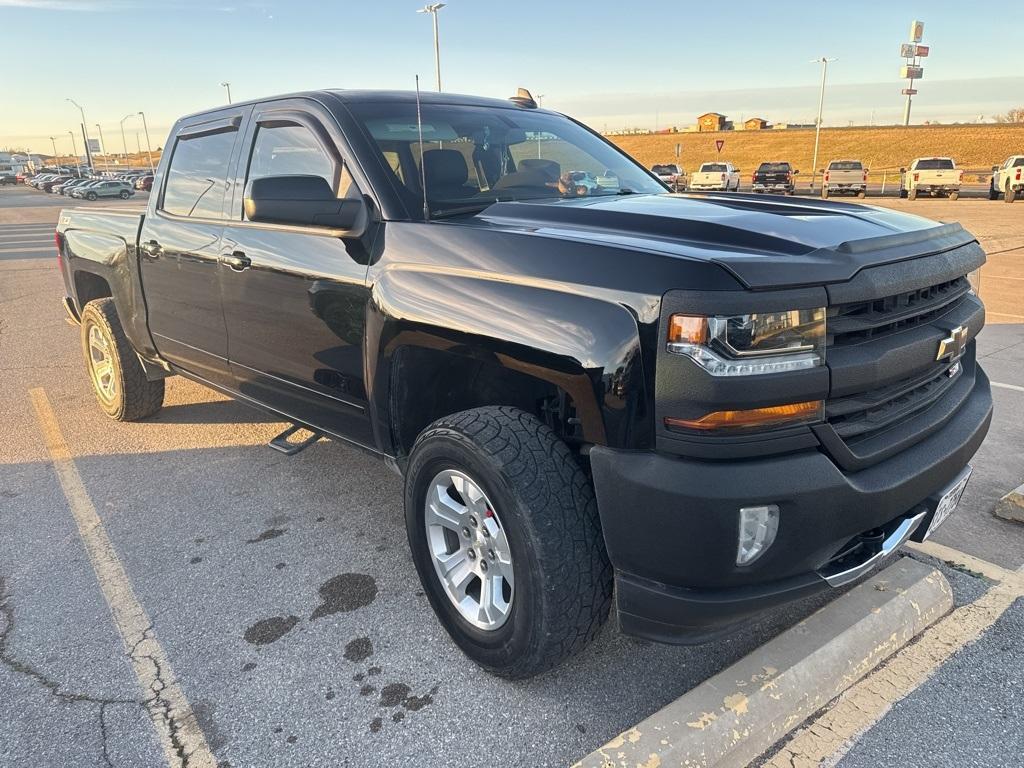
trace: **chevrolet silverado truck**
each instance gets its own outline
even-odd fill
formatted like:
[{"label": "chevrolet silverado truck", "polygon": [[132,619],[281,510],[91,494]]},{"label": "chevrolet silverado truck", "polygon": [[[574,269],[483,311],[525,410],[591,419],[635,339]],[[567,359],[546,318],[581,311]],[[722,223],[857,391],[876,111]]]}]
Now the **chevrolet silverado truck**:
[{"label": "chevrolet silverado truck", "polygon": [[989,200],[997,200],[1001,194],[1005,202],[1011,203],[1024,192],[1024,155],[1010,156],[1001,166],[992,166],[992,176],[990,181]]},{"label": "chevrolet silverado truck", "polygon": [[738,191],[740,183],[740,172],[729,162],[711,162],[702,164],[697,172],[690,178],[690,191]]},{"label": "chevrolet silverado truck", "polygon": [[907,169],[901,169],[900,197],[912,200],[923,194],[933,197],[947,197],[951,200],[958,200],[963,171],[956,168],[953,158],[944,157],[916,158]]},{"label": "chevrolet silverado truck", "polygon": [[795,191],[795,176],[799,174],[799,170],[793,170],[789,162],[779,161],[761,163],[752,175],[751,181],[753,193],[780,193],[786,195],[793,195]]},{"label": "chevrolet silverado truck", "polygon": [[686,172],[677,164],[656,164],[651,167],[651,172],[671,190],[675,192],[685,191],[687,187],[687,181]]},{"label": "chevrolet silverado truck", "polygon": [[[79,326],[85,367],[100,408],[115,421],[143,420],[161,409],[167,376],[183,376],[271,413],[289,425],[270,446],[291,455],[325,436],[368,451],[404,477],[405,520],[413,564],[432,608],[456,644],[485,670],[514,679],[540,673],[584,647],[607,621],[614,598],[622,632],[668,643],[708,641],[782,604],[843,586],[868,574],[907,541],[927,538],[956,507],[991,419],[992,395],[974,348],[986,314],[977,292],[984,251],[965,229],[886,209],[748,195],[674,195],[630,157],[570,117],[537,107],[527,93],[509,101],[429,93],[325,90],[239,103],[179,119],[170,133],[146,210],[87,208],[62,210],[55,238],[66,311]],[[577,174],[612,174],[620,181],[615,188],[574,184]],[[394,579],[416,578],[401,558],[395,558]]]},{"label": "chevrolet silverado truck", "polygon": [[865,198],[867,187],[867,170],[859,160],[832,160],[822,172],[821,197],[827,199],[830,195],[853,194],[860,198]]}]

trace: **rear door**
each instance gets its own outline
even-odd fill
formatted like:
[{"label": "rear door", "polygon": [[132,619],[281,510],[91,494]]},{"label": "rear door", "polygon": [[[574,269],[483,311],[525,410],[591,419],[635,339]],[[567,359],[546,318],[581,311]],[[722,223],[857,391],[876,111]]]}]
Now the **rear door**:
[{"label": "rear door", "polygon": [[219,267],[225,212],[232,198],[229,179],[240,141],[240,127],[251,107],[218,111],[181,123],[171,141],[168,164],[162,167],[159,194],[152,214],[146,217],[140,236],[140,272],[147,305],[149,326],[156,347],[164,358],[179,367],[218,385],[230,385],[231,377],[227,359],[227,330],[224,322],[219,281]]},{"label": "rear door", "polygon": [[315,175],[326,179],[339,198],[361,195],[350,171],[352,159],[332,116],[314,101],[292,99],[258,105],[246,133],[235,185],[235,196],[221,249],[227,260],[220,268],[231,369],[239,392],[267,404],[296,421],[320,427],[365,446],[373,447],[364,374],[365,315],[369,294],[366,284],[369,254],[365,239],[349,240],[324,227],[273,224],[249,221],[244,214],[243,197],[254,179],[272,176]]}]

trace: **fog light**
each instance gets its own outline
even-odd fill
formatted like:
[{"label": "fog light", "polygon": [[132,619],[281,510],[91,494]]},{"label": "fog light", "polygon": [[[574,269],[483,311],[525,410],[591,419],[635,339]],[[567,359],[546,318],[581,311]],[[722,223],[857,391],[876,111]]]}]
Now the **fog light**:
[{"label": "fog light", "polygon": [[776,504],[745,507],[740,509],[738,546],[736,563],[741,566],[749,565],[758,559],[773,543],[777,534],[779,518],[779,509]]}]

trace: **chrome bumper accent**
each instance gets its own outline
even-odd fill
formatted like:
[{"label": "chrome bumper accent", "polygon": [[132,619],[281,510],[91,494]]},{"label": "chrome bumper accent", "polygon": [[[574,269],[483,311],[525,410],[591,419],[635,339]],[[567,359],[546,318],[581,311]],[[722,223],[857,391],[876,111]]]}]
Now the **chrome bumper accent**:
[{"label": "chrome bumper accent", "polygon": [[928,513],[927,509],[903,520],[899,525],[882,543],[880,551],[874,554],[855,567],[842,570],[830,570],[826,568],[817,572],[830,586],[835,587],[843,586],[858,579],[870,571],[883,559],[894,552],[910,539]]}]

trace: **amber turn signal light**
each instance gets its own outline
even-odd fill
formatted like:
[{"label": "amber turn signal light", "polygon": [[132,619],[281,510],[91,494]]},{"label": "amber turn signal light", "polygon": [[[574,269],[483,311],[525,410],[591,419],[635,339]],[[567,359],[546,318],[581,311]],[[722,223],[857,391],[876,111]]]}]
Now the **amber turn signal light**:
[{"label": "amber turn signal light", "polygon": [[676,314],[671,316],[668,334],[668,344],[692,344],[697,345],[706,343],[708,338],[707,317]]},{"label": "amber turn signal light", "polygon": [[670,417],[665,418],[665,425],[671,428],[679,428],[704,432],[716,430],[789,426],[817,421],[823,419],[824,403],[819,400],[745,410],[729,410],[712,412],[693,420]]}]

